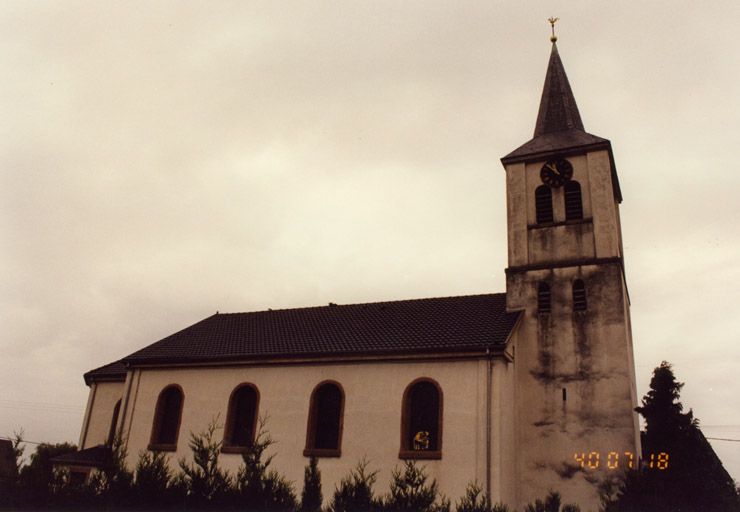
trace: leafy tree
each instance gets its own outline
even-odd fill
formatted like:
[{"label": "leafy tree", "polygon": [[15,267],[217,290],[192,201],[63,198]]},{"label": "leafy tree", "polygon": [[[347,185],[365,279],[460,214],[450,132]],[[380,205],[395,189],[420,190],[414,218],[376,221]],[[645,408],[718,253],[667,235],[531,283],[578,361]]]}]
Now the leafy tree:
[{"label": "leafy tree", "polygon": [[51,505],[54,500],[55,493],[63,484],[62,475],[59,471],[55,471],[52,459],[56,457],[77,451],[76,445],[68,443],[51,444],[43,443],[38,445],[30,458],[30,463],[21,468],[19,478],[21,501],[25,506],[44,507]]},{"label": "leafy tree", "polygon": [[187,496],[192,505],[200,507],[210,505],[214,506],[221,504],[227,500],[231,489],[231,479],[227,472],[221,469],[218,464],[218,459],[221,452],[222,441],[215,441],[214,433],[221,428],[216,417],[211,421],[206,429],[197,434],[191,433],[189,446],[193,454],[194,464],[188,464],[184,458],[180,460],[179,464],[184,476],[183,480],[185,484]]},{"label": "leafy tree", "polygon": [[[440,495],[437,482],[433,479],[430,484],[424,467],[418,468],[414,461],[407,461],[401,469],[395,469],[392,473],[390,488],[390,493],[387,498],[385,505],[388,510],[394,512],[447,512],[451,509],[449,500]],[[439,497],[440,502],[436,503]]]},{"label": "leafy tree", "polygon": [[657,512],[682,510],[697,512],[708,511],[719,512],[740,510],[740,500],[735,484],[701,432],[691,410],[685,414],[680,400],[680,391],[684,384],[676,381],[671,365],[665,361],[654,370],[649,391],[642,401],[642,406],[635,409],[645,418],[646,427],[642,440],[643,461],[639,470],[627,473],[622,488],[616,493],[604,492],[604,510],[608,512],[649,510]]},{"label": "leafy tree", "polygon": [[283,511],[294,510],[297,506],[297,500],[290,482],[276,471],[267,469],[275,455],[270,455],[263,462],[263,457],[267,449],[275,443],[266,429],[268,416],[259,418],[259,425],[254,441],[242,455],[243,463],[238,472],[236,480],[237,491],[241,499],[240,504],[250,510],[270,510]]},{"label": "leafy tree", "polygon": [[367,472],[368,461],[364,458],[358,462],[356,468],[350,470],[350,474],[343,478],[335,489],[332,500],[329,506],[329,512],[336,512],[373,511],[381,510],[383,502],[374,496],[373,485],[376,483],[378,471]]},{"label": "leafy tree", "polygon": [[301,511],[308,512],[317,512],[321,510],[323,498],[322,493],[321,474],[318,468],[318,459],[313,455],[309,460],[309,464],[305,467],[304,474],[304,485],[301,500]]}]

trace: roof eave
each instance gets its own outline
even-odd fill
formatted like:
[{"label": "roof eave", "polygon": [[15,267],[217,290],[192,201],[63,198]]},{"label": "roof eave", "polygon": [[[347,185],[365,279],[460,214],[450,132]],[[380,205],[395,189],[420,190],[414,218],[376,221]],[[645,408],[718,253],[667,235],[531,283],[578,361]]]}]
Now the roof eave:
[{"label": "roof eave", "polygon": [[283,364],[360,362],[385,361],[393,359],[437,359],[449,357],[454,358],[482,357],[488,354],[503,356],[507,344],[494,343],[486,345],[479,345],[460,347],[430,348],[372,351],[363,352],[357,351],[347,351],[327,353],[267,354],[213,358],[150,358],[139,361],[128,361],[131,369],[153,368],[178,366],[219,366],[239,364],[252,365],[276,365]]}]

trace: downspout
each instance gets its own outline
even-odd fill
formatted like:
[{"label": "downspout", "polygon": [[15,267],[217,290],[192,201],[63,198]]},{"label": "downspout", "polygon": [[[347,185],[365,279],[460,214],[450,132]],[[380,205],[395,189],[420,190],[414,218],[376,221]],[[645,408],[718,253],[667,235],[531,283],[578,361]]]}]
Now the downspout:
[{"label": "downspout", "polygon": [[486,493],[490,504],[491,496],[491,444],[492,402],[492,394],[491,390],[492,376],[492,364],[489,347],[486,349],[487,361],[487,374],[486,397]]}]

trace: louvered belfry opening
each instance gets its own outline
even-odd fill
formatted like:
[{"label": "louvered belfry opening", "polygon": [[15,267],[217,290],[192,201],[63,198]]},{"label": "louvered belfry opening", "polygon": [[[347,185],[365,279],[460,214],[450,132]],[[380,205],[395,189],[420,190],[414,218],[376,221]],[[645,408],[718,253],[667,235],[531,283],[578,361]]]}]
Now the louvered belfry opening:
[{"label": "louvered belfry opening", "polygon": [[565,185],[564,194],[566,220],[577,220],[583,218],[583,213],[581,189],[580,184],[575,181],[570,181]]},{"label": "louvered belfry opening", "polygon": [[551,293],[549,285],[546,283],[540,283],[538,287],[538,313],[549,313],[551,310]]},{"label": "louvered belfry opening", "polygon": [[576,311],[583,311],[587,309],[587,302],[585,284],[583,280],[577,279],[573,284],[572,290],[573,302],[573,309]]},{"label": "louvered belfry opening", "polygon": [[552,223],[554,220],[553,216],[552,193],[550,188],[544,185],[540,185],[535,191],[536,220],[537,224]]}]

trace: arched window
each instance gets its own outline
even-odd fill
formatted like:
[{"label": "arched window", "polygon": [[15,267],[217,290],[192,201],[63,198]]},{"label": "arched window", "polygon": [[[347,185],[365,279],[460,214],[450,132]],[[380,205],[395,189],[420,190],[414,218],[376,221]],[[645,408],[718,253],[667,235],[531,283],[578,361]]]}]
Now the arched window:
[{"label": "arched window", "polygon": [[583,212],[581,190],[580,184],[576,181],[569,181],[564,188],[564,195],[566,220],[575,220],[583,218]]},{"label": "arched window", "polygon": [[316,386],[311,397],[307,430],[306,445],[304,456],[331,457],[339,457],[341,453],[341,443],[343,424],[344,393],[338,382],[326,381]]},{"label": "arched window", "polygon": [[436,459],[441,458],[442,436],[443,399],[441,389],[435,381],[427,378],[421,378],[411,383],[404,392],[402,407],[401,446],[399,457],[406,459]]},{"label": "arched window", "polygon": [[539,313],[549,313],[551,310],[551,294],[550,287],[547,283],[541,282],[538,287],[537,299],[538,299],[537,305]]},{"label": "arched window", "polygon": [[113,414],[108,436],[106,444],[108,446],[112,446],[115,439],[117,423],[119,418],[121,403],[121,398],[116,403],[113,409]]},{"label": "arched window", "polygon": [[573,308],[576,311],[582,311],[587,309],[587,305],[586,290],[584,281],[578,279],[574,281],[572,288]]},{"label": "arched window", "polygon": [[553,215],[552,194],[551,189],[544,185],[540,185],[535,191],[536,222],[537,224],[550,223],[554,221]]},{"label": "arched window", "polygon": [[230,396],[225,428],[222,452],[233,453],[241,452],[253,444],[258,417],[259,393],[255,386],[248,384],[242,384],[235,389]]},{"label": "arched window", "polygon": [[177,385],[170,385],[163,390],[158,397],[152,429],[149,447],[150,450],[163,451],[175,451],[177,447],[177,442],[179,433],[184,397],[182,389]]}]

